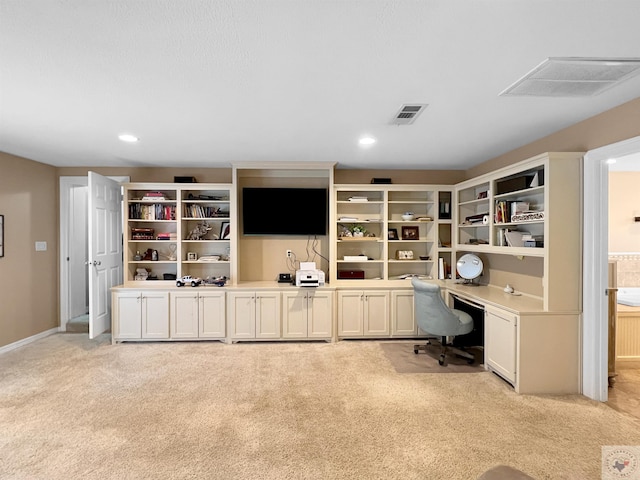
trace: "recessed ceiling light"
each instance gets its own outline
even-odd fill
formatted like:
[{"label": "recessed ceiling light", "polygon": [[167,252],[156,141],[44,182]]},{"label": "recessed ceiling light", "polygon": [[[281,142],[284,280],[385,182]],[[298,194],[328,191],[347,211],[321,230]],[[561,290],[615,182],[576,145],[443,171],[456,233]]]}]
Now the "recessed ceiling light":
[{"label": "recessed ceiling light", "polygon": [[364,146],[368,146],[373,144],[376,143],[376,139],[372,137],[367,136],[365,137],[360,138],[359,143],[360,145]]},{"label": "recessed ceiling light", "polygon": [[134,143],[139,141],[139,138],[134,135],[130,134],[122,134],[117,137],[121,140],[121,141],[130,143]]}]

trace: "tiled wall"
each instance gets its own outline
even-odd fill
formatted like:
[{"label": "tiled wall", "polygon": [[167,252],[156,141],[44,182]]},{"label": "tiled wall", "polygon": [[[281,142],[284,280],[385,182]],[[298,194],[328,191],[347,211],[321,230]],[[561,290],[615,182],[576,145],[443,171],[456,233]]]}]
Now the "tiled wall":
[{"label": "tiled wall", "polygon": [[609,255],[609,260],[613,260],[617,262],[617,288],[632,287],[640,287],[640,254],[628,254],[626,255]]}]

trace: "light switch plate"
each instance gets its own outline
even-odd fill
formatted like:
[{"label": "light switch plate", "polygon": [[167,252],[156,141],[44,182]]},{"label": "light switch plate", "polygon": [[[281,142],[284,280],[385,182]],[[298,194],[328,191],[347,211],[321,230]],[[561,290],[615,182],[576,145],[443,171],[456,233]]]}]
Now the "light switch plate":
[{"label": "light switch plate", "polygon": [[47,242],[45,241],[36,241],[35,244],[35,250],[38,251],[46,251],[47,249]]}]

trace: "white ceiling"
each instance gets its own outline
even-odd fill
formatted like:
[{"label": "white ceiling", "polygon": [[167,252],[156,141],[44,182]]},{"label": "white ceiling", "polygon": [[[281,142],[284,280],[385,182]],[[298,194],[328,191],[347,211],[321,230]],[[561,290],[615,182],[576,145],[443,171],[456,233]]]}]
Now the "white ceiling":
[{"label": "white ceiling", "polygon": [[[0,150],[56,166],[163,166],[226,167],[237,162],[308,161],[337,162],[339,168],[412,168],[465,169],[640,96],[640,75],[592,98],[499,97],[499,93],[548,57],[640,57],[640,1],[580,0],[333,0],[0,0]],[[412,126],[391,126],[391,119],[403,103],[430,104]],[[122,144],[116,136],[124,131],[141,137],[137,144]],[[356,140],[366,133],[378,139],[372,147],[360,148]]]}]

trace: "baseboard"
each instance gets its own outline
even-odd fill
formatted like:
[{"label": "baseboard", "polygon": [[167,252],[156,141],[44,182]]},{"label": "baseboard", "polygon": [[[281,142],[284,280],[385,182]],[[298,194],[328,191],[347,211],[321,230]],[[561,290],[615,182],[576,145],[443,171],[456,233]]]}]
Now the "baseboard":
[{"label": "baseboard", "polygon": [[40,333],[1,347],[0,348],[0,354],[8,352],[34,342],[40,339],[60,332],[60,327],[56,327]]}]

